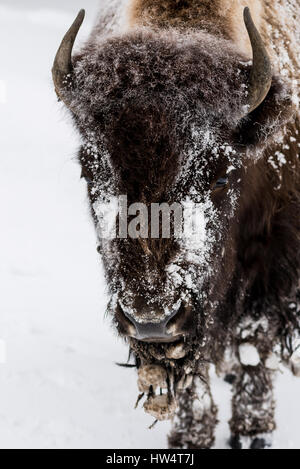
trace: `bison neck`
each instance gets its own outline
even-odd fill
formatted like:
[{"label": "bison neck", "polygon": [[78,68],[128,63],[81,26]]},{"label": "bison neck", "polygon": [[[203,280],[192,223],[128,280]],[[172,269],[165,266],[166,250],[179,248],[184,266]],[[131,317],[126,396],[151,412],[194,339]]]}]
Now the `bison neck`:
[{"label": "bison neck", "polygon": [[182,31],[187,30],[204,30],[211,34],[223,37],[234,42],[240,51],[247,55],[251,55],[251,48],[243,20],[243,10],[245,6],[250,6],[253,18],[257,26],[261,27],[262,9],[260,0],[130,0],[130,23],[131,27],[136,25],[141,26],[150,26],[153,28],[163,29],[174,28]]}]

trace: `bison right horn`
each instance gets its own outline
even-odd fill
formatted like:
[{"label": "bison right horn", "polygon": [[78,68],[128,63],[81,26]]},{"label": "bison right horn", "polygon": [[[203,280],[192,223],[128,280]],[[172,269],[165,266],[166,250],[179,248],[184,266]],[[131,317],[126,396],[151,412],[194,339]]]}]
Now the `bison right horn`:
[{"label": "bison right horn", "polygon": [[72,58],[72,52],[75,40],[82,24],[85,16],[85,10],[81,10],[78,15],[74,22],[66,34],[63,39],[56,55],[52,71],[52,74],[56,92],[58,97],[69,107],[69,103],[64,92],[64,88],[66,87],[67,81],[72,75],[73,71]]},{"label": "bison right horn", "polygon": [[249,105],[248,113],[250,113],[256,109],[265,99],[270,89],[272,81],[272,70],[271,61],[260,34],[257,29],[252,19],[250,11],[247,6],[244,10],[244,20],[249,36],[253,53],[253,64],[250,75],[250,81],[248,99],[248,107]]}]

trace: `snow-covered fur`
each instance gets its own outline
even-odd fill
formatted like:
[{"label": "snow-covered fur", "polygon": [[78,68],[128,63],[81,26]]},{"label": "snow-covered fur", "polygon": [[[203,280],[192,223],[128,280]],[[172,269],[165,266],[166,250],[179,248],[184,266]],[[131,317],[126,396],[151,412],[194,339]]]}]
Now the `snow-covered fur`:
[{"label": "snow-covered fur", "polygon": [[[163,311],[180,300],[188,306],[194,320],[187,331],[186,355],[177,361],[167,358],[168,344],[146,344],[130,339],[130,345],[138,364],[161,364],[174,379],[174,390],[184,374],[206,376],[206,363],[214,363],[221,371],[226,350],[232,350],[230,361],[236,378],[231,429],[235,437],[239,435],[251,436],[272,431],[275,426],[271,385],[274,372],[265,365],[274,349],[283,360],[288,361],[293,352],[294,339],[299,329],[300,212],[299,123],[298,82],[300,53],[299,32],[300,3],[295,0],[245,1],[213,0],[136,0],[123,2],[100,20],[87,43],[74,58],[74,79],[71,88],[64,89],[83,141],[80,154],[83,175],[87,180],[92,214],[97,227],[97,205],[113,196],[127,194],[129,202],[170,202],[190,200],[203,205],[205,237],[197,242],[160,239],[99,241],[111,296],[109,311],[114,319],[121,304],[141,322],[143,307]],[[250,66],[249,44],[243,23],[242,10],[246,3],[253,8],[253,16],[273,57],[274,73],[270,92],[260,107],[247,117],[247,92]],[[208,429],[193,419],[193,412],[183,411],[194,390],[180,391],[178,417],[169,445],[179,447],[206,447],[212,445],[216,415],[214,404],[203,415]],[[239,348],[244,342],[257,348],[259,364],[255,366],[241,363]],[[229,186],[214,191],[215,182],[225,175],[229,177]],[[122,335],[122,325],[117,324]]]}]

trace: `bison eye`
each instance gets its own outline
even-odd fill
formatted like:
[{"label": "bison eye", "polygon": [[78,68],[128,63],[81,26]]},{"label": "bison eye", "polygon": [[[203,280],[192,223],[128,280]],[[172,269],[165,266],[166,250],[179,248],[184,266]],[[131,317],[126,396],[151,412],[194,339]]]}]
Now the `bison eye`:
[{"label": "bison eye", "polygon": [[219,179],[218,179],[213,187],[213,190],[220,189],[218,188],[223,188],[228,185],[229,179],[228,181],[228,177],[223,177]]}]

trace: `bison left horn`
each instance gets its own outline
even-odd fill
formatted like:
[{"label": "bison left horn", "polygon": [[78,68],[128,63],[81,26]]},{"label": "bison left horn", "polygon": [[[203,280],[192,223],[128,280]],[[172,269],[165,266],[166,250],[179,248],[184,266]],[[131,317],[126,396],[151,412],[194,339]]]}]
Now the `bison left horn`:
[{"label": "bison left horn", "polygon": [[68,100],[64,91],[68,82],[68,79],[72,77],[73,70],[72,59],[72,52],[75,41],[80,28],[84,20],[85,14],[85,10],[80,10],[79,14],[70,28],[64,37],[59,48],[55,58],[52,73],[54,83],[56,92],[59,98],[68,106],[69,104]]},{"label": "bison left horn", "polygon": [[272,81],[272,70],[271,61],[261,36],[256,27],[252,19],[250,11],[247,6],[244,10],[244,21],[247,29],[251,44],[253,53],[253,64],[249,79],[249,83],[248,106],[249,106],[248,113],[250,113],[256,109],[265,99],[270,89]]}]

